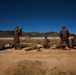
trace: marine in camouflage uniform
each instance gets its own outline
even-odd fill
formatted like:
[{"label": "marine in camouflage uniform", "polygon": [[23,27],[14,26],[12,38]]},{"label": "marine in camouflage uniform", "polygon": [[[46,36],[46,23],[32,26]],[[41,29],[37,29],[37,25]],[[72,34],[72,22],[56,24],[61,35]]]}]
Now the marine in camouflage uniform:
[{"label": "marine in camouflage uniform", "polygon": [[39,44],[33,46],[33,45],[29,48],[25,49],[25,51],[28,51],[36,49],[37,51],[41,51],[42,46],[41,43],[37,43]]},{"label": "marine in camouflage uniform", "polygon": [[14,31],[14,48],[16,49],[20,49],[20,41],[19,36],[20,38],[21,31],[17,25],[16,28],[12,31]]},{"label": "marine in camouflage uniform", "polygon": [[49,45],[50,41],[49,39],[46,38],[48,37],[45,37],[45,39],[43,41],[43,48],[50,48],[50,43]]},{"label": "marine in camouflage uniform", "polygon": [[64,41],[66,43],[69,48],[69,51],[71,47],[70,44],[69,40],[70,34],[68,30],[67,31],[65,26],[63,26],[61,32],[60,30],[59,36],[61,40],[60,45],[60,47],[61,49],[64,44]]}]

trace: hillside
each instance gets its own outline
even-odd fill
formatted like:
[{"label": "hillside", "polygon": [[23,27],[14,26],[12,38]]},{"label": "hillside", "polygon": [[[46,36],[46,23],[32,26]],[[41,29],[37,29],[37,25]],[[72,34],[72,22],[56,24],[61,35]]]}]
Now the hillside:
[{"label": "hillside", "polygon": [[[38,32],[22,32],[22,36],[26,36],[35,37],[41,37],[45,36],[52,37],[58,37],[60,35],[58,34],[60,33],[51,31],[49,32],[42,32],[44,33]],[[8,30],[6,31],[0,31],[0,37],[13,37],[13,31]],[[76,34],[70,34],[72,35],[76,35]]]}]

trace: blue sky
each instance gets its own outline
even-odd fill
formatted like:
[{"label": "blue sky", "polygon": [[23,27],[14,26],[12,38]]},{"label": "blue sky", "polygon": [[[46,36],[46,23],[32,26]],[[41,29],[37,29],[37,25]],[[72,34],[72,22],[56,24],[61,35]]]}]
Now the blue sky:
[{"label": "blue sky", "polygon": [[66,26],[67,28],[70,32],[71,33],[75,33],[76,35],[76,0],[0,0],[0,30],[13,30],[17,25],[21,28],[23,28],[23,31],[28,32],[47,32],[49,31],[60,32],[60,31],[62,27],[62,26]]}]

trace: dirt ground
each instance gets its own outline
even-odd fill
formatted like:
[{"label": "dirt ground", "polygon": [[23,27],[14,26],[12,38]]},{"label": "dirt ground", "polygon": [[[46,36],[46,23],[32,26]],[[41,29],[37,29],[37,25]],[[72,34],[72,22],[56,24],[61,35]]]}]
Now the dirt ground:
[{"label": "dirt ground", "polygon": [[[14,50],[14,48],[10,49],[8,49],[0,51],[0,75],[7,75],[5,74],[7,69],[9,68],[13,68],[14,64],[16,64],[23,61],[38,61],[44,63],[43,69],[44,67],[46,70],[46,74],[44,75],[68,75],[69,72],[69,75],[76,75],[76,50],[75,49],[71,49],[71,51],[67,50],[63,50],[53,49],[49,48],[51,49],[43,49],[43,47],[39,53],[37,50],[25,51],[25,49],[19,50]],[[51,74],[51,72],[55,71],[54,70],[62,73],[56,74]]]}]

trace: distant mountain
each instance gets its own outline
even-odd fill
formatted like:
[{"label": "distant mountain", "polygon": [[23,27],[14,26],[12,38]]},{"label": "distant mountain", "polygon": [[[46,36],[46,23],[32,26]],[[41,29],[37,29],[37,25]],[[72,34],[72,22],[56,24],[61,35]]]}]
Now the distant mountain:
[{"label": "distant mountain", "polygon": [[13,37],[13,31],[8,30],[6,31],[0,31],[0,37]]},{"label": "distant mountain", "polygon": [[[30,36],[31,37],[41,37],[45,36],[52,37],[58,37],[60,35],[58,34],[60,33],[51,31],[49,32],[42,32],[44,33],[38,32],[22,32],[22,37]],[[6,31],[0,31],[0,37],[13,37],[13,31],[8,30]],[[71,36],[74,35],[76,35],[76,34],[71,34]]]}]

